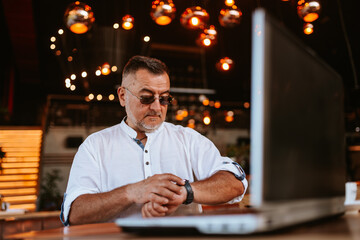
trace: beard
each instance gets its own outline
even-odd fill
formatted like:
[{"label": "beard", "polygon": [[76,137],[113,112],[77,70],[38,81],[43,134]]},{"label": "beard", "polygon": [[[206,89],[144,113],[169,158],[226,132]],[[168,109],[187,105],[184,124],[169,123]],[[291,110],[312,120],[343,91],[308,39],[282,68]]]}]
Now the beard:
[{"label": "beard", "polygon": [[157,124],[148,124],[144,121],[147,116],[156,116],[162,119],[162,114],[161,112],[151,111],[147,112],[143,119],[139,120],[136,119],[131,110],[128,106],[128,99],[126,99],[126,105],[125,109],[126,109],[127,116],[131,122],[135,125],[138,130],[143,131],[147,133],[153,132],[159,128],[163,122],[163,121]]},{"label": "beard", "polygon": [[[139,121],[135,118],[131,111],[125,111],[127,112],[127,116],[132,123],[140,130],[148,133],[153,132],[159,128],[163,122],[163,121],[157,124],[149,124],[145,123],[144,119]],[[151,116],[158,115],[160,119],[161,117],[161,113],[149,112],[145,117],[149,115],[153,115]]]}]

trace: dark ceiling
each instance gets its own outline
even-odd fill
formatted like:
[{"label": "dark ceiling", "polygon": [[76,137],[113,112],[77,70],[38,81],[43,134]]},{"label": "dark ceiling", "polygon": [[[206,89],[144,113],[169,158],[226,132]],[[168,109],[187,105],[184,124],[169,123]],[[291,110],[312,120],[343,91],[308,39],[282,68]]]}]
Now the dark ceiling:
[{"label": "dark ceiling", "polygon": [[[322,9],[319,19],[314,23],[316,32],[306,37],[302,32],[302,22],[297,15],[295,1],[267,0],[237,0],[236,4],[243,13],[241,24],[233,28],[222,28],[216,19],[224,1],[206,0],[202,1],[174,0],[177,9],[176,18],[169,26],[157,26],[150,17],[151,0],[122,1],[116,0],[84,1],[93,8],[96,20],[92,29],[86,34],[76,35],[67,30],[62,21],[66,6],[73,1],[17,0],[1,0],[0,17],[2,44],[1,56],[0,111],[0,124],[5,125],[39,125],[48,94],[85,95],[94,92],[106,94],[115,93],[115,88],[121,79],[120,75],[123,65],[132,55],[141,54],[155,56],[165,61],[173,72],[182,72],[186,69],[188,75],[197,74],[207,82],[200,87],[215,89],[217,93],[214,97],[222,101],[235,102],[250,101],[250,54],[251,44],[250,39],[251,13],[258,6],[265,8],[320,56],[342,76],[346,93],[346,108],[348,120],[359,123],[360,95],[357,78],[360,74],[360,30],[357,13],[360,8],[358,1],[345,1],[337,0],[321,1]],[[186,8],[198,4],[207,9],[210,15],[210,23],[218,29],[218,43],[211,48],[201,50],[194,42],[200,32],[187,30],[180,25],[179,20],[181,14]],[[129,12],[135,19],[135,28],[129,32],[121,29],[113,30],[112,25]],[[106,61],[118,66],[119,70],[106,77],[94,77],[95,68]],[[215,62],[225,56],[232,58],[235,62],[233,71],[225,73],[215,70]],[[84,70],[88,71],[88,78],[77,77],[77,89],[72,92],[65,87],[64,80],[72,73],[78,74]],[[56,56],[50,48],[50,36],[55,36],[57,48],[62,51],[61,56]],[[151,38],[150,43],[146,43],[141,39],[148,34]],[[57,32],[60,27],[66,32],[60,36]],[[70,63],[66,59],[71,55],[74,60]],[[197,55],[196,51],[204,54]],[[199,68],[200,73],[195,72]]]}]

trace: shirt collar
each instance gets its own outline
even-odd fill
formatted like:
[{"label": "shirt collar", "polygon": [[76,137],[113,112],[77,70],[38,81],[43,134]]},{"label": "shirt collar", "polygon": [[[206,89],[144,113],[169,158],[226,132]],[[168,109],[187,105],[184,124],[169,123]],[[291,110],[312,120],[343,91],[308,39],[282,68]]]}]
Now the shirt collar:
[{"label": "shirt collar", "polygon": [[[132,128],[128,125],[127,126],[126,121],[125,123],[127,117],[124,117],[120,125],[121,127],[131,138],[136,139],[137,135],[137,132]],[[164,127],[163,124],[161,124],[158,129],[150,133],[145,133],[147,137],[151,136],[154,136],[161,132]]]}]

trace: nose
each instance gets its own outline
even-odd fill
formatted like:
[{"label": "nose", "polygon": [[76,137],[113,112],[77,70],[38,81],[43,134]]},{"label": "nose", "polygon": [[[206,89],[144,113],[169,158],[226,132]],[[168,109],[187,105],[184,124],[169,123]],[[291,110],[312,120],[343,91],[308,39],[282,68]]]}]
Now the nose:
[{"label": "nose", "polygon": [[154,110],[155,111],[160,111],[161,109],[161,105],[158,97],[156,97],[154,102],[150,104],[150,109]]}]

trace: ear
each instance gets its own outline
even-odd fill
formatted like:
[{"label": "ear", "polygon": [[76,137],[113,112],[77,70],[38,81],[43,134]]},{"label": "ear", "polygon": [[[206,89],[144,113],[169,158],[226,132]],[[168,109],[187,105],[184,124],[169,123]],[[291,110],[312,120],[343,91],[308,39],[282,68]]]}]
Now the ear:
[{"label": "ear", "polygon": [[125,88],[123,87],[119,87],[117,90],[117,92],[120,104],[122,107],[125,107]]}]

